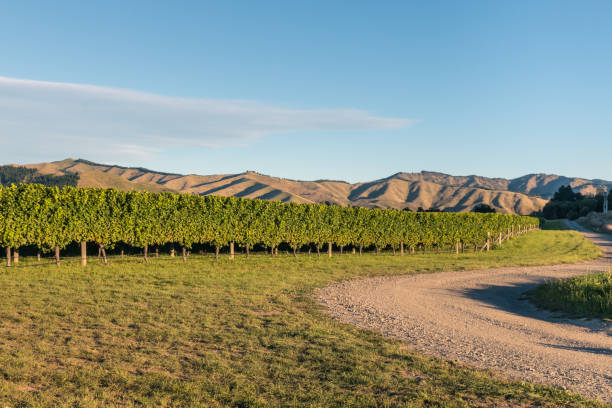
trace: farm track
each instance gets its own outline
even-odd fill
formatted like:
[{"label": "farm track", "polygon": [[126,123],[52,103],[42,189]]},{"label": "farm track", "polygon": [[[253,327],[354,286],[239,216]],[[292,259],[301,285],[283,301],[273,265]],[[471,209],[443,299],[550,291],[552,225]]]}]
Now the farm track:
[{"label": "farm track", "polygon": [[396,277],[361,279],[336,284],[319,290],[316,295],[332,316],[339,320],[362,328],[380,331],[387,337],[403,340],[411,347],[426,354],[464,362],[477,367],[492,369],[512,378],[557,386],[612,404],[612,323],[599,320],[570,319],[551,312],[539,310],[525,299],[524,293],[546,280],[573,276],[607,269],[612,261],[612,241],[610,236],[585,231],[572,222],[571,227],[578,230],[602,248],[605,256],[595,261],[576,264],[534,267],[513,267],[463,272],[449,272]]}]

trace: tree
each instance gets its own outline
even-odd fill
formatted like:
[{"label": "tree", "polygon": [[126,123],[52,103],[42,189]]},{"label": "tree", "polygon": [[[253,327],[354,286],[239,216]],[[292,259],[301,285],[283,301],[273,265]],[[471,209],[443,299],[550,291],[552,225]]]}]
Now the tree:
[{"label": "tree", "polygon": [[583,197],[580,193],[574,193],[572,189],[569,185],[565,186],[562,185],[557,192],[555,192],[551,201],[575,201]]},{"label": "tree", "polygon": [[477,205],[472,209],[472,212],[479,213],[494,213],[497,211],[496,210],[487,204],[482,203]]},{"label": "tree", "polygon": [[542,211],[542,215],[548,219],[568,218],[573,219],[584,216],[593,211],[601,212],[603,207],[603,197],[599,196],[584,196],[579,193],[574,193],[570,186],[561,186],[550,201],[545,206]]}]

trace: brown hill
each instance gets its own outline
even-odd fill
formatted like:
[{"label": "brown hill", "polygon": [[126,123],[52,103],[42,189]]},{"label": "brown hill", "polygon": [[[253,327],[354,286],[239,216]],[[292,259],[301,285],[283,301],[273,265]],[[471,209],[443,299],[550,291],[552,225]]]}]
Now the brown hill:
[{"label": "brown hill", "polygon": [[111,187],[126,190],[170,191],[209,195],[233,196],[301,203],[328,202],[345,206],[349,205],[416,210],[420,207],[452,211],[469,211],[478,204],[488,204],[500,212],[526,214],[541,210],[545,203],[560,186],[569,184],[582,192],[594,191],[595,181],[551,175],[533,174],[511,180],[476,176],[455,176],[432,172],[410,173],[398,173],[387,178],[373,181],[352,184],[334,180],[298,181],[268,176],[253,172],[224,175],[186,175],[158,172],[146,169],[99,164],[80,159],[68,159],[63,161],[25,165],[42,173],[59,175],[68,172],[76,172],[80,174],[79,186]]}]

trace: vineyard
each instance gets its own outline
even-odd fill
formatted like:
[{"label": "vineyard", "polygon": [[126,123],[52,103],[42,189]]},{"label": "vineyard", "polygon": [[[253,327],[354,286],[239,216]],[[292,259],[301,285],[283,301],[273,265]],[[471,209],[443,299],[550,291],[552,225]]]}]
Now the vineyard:
[{"label": "vineyard", "polygon": [[488,250],[493,243],[499,243],[517,234],[538,227],[538,218],[500,214],[454,213],[422,213],[317,204],[284,204],[279,202],[225,197],[137,191],[126,192],[110,189],[63,187],[47,187],[35,184],[22,184],[0,188],[0,246],[5,247],[9,266],[13,249],[13,258],[18,260],[19,247],[35,247],[42,253],[55,252],[56,263],[60,263],[60,251],[75,242],[81,245],[83,264],[85,264],[87,243],[97,244],[102,251],[121,245],[141,249],[146,262],[150,248],[171,244],[182,247],[183,257],[196,243],[214,246],[217,258],[221,247],[229,247],[231,259],[236,245],[244,249],[247,256],[254,247],[266,248],[274,256],[281,245],[291,249],[294,255],[303,248],[319,251],[325,247],[330,257],[333,246],[342,251],[349,247],[360,253],[365,249],[374,248],[377,253],[386,248],[398,250],[402,256],[406,247],[411,253],[417,250]]}]

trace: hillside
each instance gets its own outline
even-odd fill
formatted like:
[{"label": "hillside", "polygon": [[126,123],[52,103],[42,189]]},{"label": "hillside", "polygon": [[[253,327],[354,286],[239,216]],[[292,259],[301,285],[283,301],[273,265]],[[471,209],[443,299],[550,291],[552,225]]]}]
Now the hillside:
[{"label": "hillside", "polygon": [[490,178],[477,176],[453,176],[437,172],[399,173],[383,179],[352,184],[346,182],[329,180],[301,181],[273,177],[253,172],[212,175],[186,175],[158,172],[146,169],[99,164],[80,159],[67,159],[63,161],[25,165],[29,168],[36,168],[41,174],[58,175],[74,172],[79,174],[79,186],[110,187],[126,190],[138,190],[182,192],[203,195],[217,195],[264,199],[298,203],[327,202],[344,205],[417,210],[419,208],[435,208],[451,211],[470,211],[476,204],[485,203],[504,213],[528,214],[542,209],[546,202],[561,185],[570,185],[582,193],[593,193],[597,181],[542,174],[531,174],[515,179]]}]

